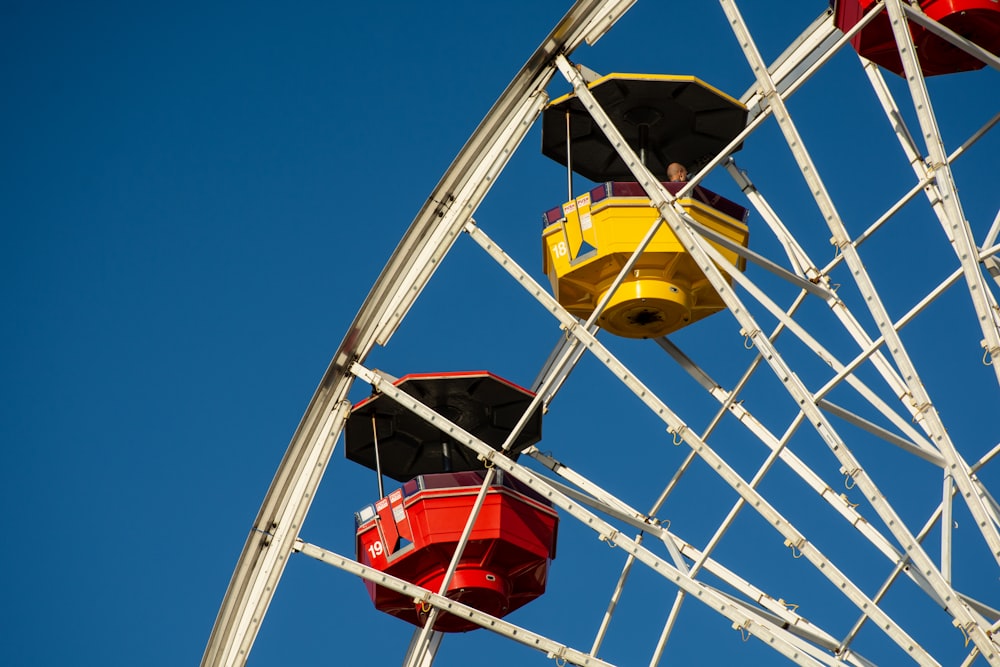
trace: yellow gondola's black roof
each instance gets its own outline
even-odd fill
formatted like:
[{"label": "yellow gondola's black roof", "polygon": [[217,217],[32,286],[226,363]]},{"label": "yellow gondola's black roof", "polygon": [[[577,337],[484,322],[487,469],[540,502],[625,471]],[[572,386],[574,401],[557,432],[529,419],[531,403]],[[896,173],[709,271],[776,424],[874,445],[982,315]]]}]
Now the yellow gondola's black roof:
[{"label": "yellow gondola's black roof", "polygon": [[[740,102],[693,76],[613,73],[602,77],[587,85],[598,102],[637,154],[645,148],[646,165],[654,174],[663,175],[671,162],[678,162],[693,170],[711,160],[743,130],[746,124],[747,110]],[[542,114],[542,153],[564,165],[567,161],[566,113],[570,114],[571,170],[595,182],[633,180],[632,175],[574,93],[552,101]]]}]

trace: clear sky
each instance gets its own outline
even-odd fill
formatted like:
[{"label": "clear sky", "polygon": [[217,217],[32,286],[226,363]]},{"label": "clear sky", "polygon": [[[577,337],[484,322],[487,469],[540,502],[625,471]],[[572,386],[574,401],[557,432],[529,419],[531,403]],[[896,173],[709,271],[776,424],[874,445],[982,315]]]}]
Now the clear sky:
[{"label": "clear sky", "polygon": [[[84,3],[1,0],[0,10],[0,296],[4,305],[0,439],[7,474],[0,495],[6,510],[3,664],[190,665],[199,661],[227,584],[275,469],[320,377],[381,268],[435,184],[495,99],[568,7],[564,1],[323,3]],[[376,350],[367,363],[393,374],[483,368],[528,386],[560,335],[555,322],[463,237],[388,347]],[[857,234],[915,183],[853,53],[847,49],[788,103],[847,226]],[[656,420],[595,361],[585,360],[552,407],[541,445],[639,508],[648,508],[683,457]],[[288,567],[249,664],[399,665],[411,628],[372,609],[361,582],[300,555]],[[692,74],[738,98],[753,80],[718,4],[639,2],[597,46],[580,48],[573,59],[597,71]],[[995,375],[980,363],[979,333],[964,291],[954,291],[905,341],[962,452],[972,462],[997,443]],[[587,651],[624,559],[564,516],[548,594],[509,619]],[[535,126],[475,217],[484,229],[542,282],[539,213],[565,200],[565,169],[541,156]],[[858,616],[826,580],[787,554],[780,537],[749,512],[717,554],[726,563],[841,636]],[[896,318],[957,265],[922,195],[893,224],[897,234],[873,243],[864,259]],[[834,257],[827,230],[772,119],[736,157],[821,266]],[[345,460],[338,449],[302,533],[308,541],[347,555],[353,551],[352,512],[376,498],[374,474]],[[872,595],[888,573],[888,562],[825,514],[812,515],[813,496],[783,469],[764,486]],[[689,602],[668,651],[672,664],[782,664],[782,659],[697,603]],[[638,573],[601,657],[621,665],[646,664],[675,591],[652,574]],[[913,532],[940,501],[940,470],[848,428]],[[950,151],[1000,109],[999,73],[986,70],[932,80],[935,107]],[[687,399],[700,391],[652,342],[616,340],[603,339],[700,432],[714,413],[714,403]],[[734,321],[723,313],[678,334],[675,341],[730,388],[750,361]],[[689,542],[703,545],[736,497],[703,467],[663,513]],[[993,181],[1000,142],[994,130],[954,168],[967,217],[980,243],[1000,204]],[[755,0],[740,5],[770,62],[828,3]],[[887,604],[948,665],[966,655],[960,634],[910,586]],[[480,631],[446,639],[436,665],[550,664],[543,656]],[[995,563],[960,506],[956,586],[1000,607]],[[759,443],[731,424],[714,444],[749,479],[765,454]],[[791,416],[771,381],[749,386],[746,398],[782,432]],[[844,493],[836,464],[811,433],[797,451]],[[881,664],[903,664],[903,654],[872,630],[857,649]],[[814,391],[830,376],[810,354],[790,341],[783,353],[798,360]],[[778,261],[784,256],[751,214],[751,244]],[[739,191],[721,171],[705,184],[736,199]],[[833,349],[845,361],[858,352],[841,337]],[[842,388],[836,400],[856,408],[856,396]],[[986,467],[980,477],[997,492],[997,476]],[[773,287],[774,279],[751,267],[753,278]],[[557,74],[552,97],[569,89]],[[777,285],[784,306],[795,293]]]}]

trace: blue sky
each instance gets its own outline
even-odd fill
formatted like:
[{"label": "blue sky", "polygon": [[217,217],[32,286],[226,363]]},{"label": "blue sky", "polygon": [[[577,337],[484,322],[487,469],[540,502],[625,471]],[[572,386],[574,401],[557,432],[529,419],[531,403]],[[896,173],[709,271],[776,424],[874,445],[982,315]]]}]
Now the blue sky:
[{"label": "blue sky", "polygon": [[[385,261],[441,175],[498,95],[569,5],[563,2],[324,3],[82,4],[0,2],[0,226],[0,294],[5,305],[1,437],[8,474],[0,495],[8,514],[5,601],[0,607],[7,664],[191,665],[199,660],[230,576],[273,473],[323,371]],[[461,239],[393,340],[367,363],[393,374],[485,368],[526,386],[560,336],[556,323],[465,239]],[[915,182],[851,52],[847,50],[788,103],[850,230],[862,230]],[[541,445],[640,508],[648,507],[681,459],[658,422],[596,362],[585,359],[552,408]],[[360,581],[299,555],[289,565],[249,664],[399,664],[410,628],[371,609]],[[738,98],[753,80],[717,5],[638,3],[597,46],[580,48],[573,59],[597,71],[693,74]],[[975,363],[979,337],[964,292],[956,292],[904,335],[953,436],[972,461],[997,443],[995,375]],[[548,594],[510,619],[587,649],[623,559],[564,516]],[[481,226],[541,281],[539,213],[565,199],[565,170],[541,156],[536,126],[476,215]],[[868,247],[864,260],[897,318],[955,265],[940,228],[919,198],[893,224],[897,233]],[[804,614],[843,633],[857,615],[810,569],[790,560],[777,535],[749,514],[720,548],[719,557],[802,606]],[[828,232],[771,120],[736,158],[818,261],[833,259]],[[352,552],[352,511],[375,499],[374,475],[344,460],[338,449],[302,534],[306,540],[342,553]],[[680,664],[782,663],[754,639],[744,644],[724,619],[690,601],[668,652]],[[664,581],[638,574],[602,656],[619,664],[645,664],[674,593]],[[940,473],[860,434],[850,445],[866,456],[914,531],[939,501]],[[1000,108],[997,72],[985,71],[936,78],[930,85],[946,142],[953,148]],[[775,470],[764,486],[873,592],[889,570],[885,561],[853,549],[843,528],[819,513],[785,470]],[[651,342],[602,339],[702,429],[715,407],[691,398],[697,387]],[[980,241],[998,209],[994,172],[1000,143],[995,130],[954,167],[967,217]],[[702,470],[666,511],[687,539],[703,545],[735,497]],[[768,62],[825,8],[826,2],[755,2],[741,5]],[[732,320],[720,314],[675,339],[730,385],[749,361]],[[544,657],[481,631],[447,639],[436,665],[547,664]],[[1000,606],[995,564],[960,507],[956,585]],[[730,424],[716,445],[749,478],[764,455],[758,444]],[[907,612],[913,592],[906,587],[888,603],[917,638],[949,626],[934,610]],[[780,424],[789,417],[769,378],[751,387],[748,402]],[[836,464],[811,434],[797,451],[837,481]],[[940,660],[956,665],[965,654],[958,634],[932,641]],[[865,633],[867,654],[884,665],[900,661],[898,650]],[[766,231],[752,231],[751,243],[769,256],[780,257]],[[735,198],[739,192],[721,172],[705,184]],[[790,342],[785,352],[815,372],[817,362]],[[551,95],[568,90],[557,76]]]}]

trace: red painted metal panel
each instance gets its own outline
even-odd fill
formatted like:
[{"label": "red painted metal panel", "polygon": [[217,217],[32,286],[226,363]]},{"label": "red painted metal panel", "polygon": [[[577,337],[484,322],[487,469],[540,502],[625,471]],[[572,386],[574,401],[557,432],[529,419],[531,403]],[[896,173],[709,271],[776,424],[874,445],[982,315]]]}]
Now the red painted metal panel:
[{"label": "red painted metal panel", "polygon": [[[458,568],[447,590],[448,596],[490,614],[501,617],[543,594],[546,586],[549,561],[554,558],[558,517],[554,510],[538,497],[516,488],[514,482],[500,477],[496,485],[491,486]],[[444,575],[464,528],[479,490],[477,485],[434,488],[440,483],[471,482],[473,476],[481,483],[482,473],[469,473],[420,476],[420,489],[399,503],[391,502],[392,494],[375,505],[379,515],[359,526],[357,532],[357,557],[360,562],[436,592],[440,589]],[[368,589],[376,608],[418,626],[424,622],[427,613],[409,597],[369,584]],[[479,627],[467,620],[442,613],[435,624],[435,630],[450,632],[467,631]],[[383,541],[391,532],[386,530],[390,522],[395,527],[405,525],[411,542],[396,550]],[[401,508],[405,516],[401,521],[393,510]]]},{"label": "red painted metal panel", "polygon": [[[928,16],[992,53],[1000,55],[1000,5],[992,0],[923,0],[919,5]],[[920,26],[912,23],[910,29],[924,76],[928,76],[980,69],[985,64]],[[902,76],[903,69],[887,14],[883,11],[881,15],[874,19],[850,41],[859,54]],[[839,0],[835,7],[837,27],[844,31],[850,30],[875,4],[875,0]]]}]

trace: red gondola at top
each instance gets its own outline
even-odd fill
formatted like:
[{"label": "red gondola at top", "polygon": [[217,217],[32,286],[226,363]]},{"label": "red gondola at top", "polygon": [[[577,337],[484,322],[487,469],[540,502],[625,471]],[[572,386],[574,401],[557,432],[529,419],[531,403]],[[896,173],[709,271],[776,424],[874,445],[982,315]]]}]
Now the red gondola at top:
[{"label": "red gondola at top", "polygon": [[[992,53],[1000,55],[1000,4],[994,0],[921,0],[917,5],[927,17]],[[981,60],[961,49],[929,29],[910,20],[910,31],[923,74],[929,76],[981,69],[985,65]],[[901,76],[904,72],[888,15],[883,8],[881,15],[874,18],[851,39],[852,45],[860,55]],[[875,0],[838,0],[834,4],[836,26],[846,33],[879,3]]]}]

